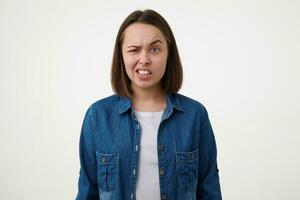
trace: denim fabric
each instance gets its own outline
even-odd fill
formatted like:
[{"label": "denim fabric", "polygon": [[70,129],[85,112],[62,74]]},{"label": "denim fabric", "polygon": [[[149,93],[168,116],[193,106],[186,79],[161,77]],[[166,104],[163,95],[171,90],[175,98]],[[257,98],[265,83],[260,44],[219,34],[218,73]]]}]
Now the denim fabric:
[{"label": "denim fabric", "polygon": [[[130,200],[135,199],[135,191],[137,178],[139,167],[138,162],[141,137],[141,127],[134,114],[132,108],[131,100],[126,97],[121,97],[115,94],[97,101],[90,106],[85,115],[81,131],[80,142],[80,171],[78,183],[78,191],[76,200]],[[161,199],[178,200],[222,200],[217,163],[217,150],[213,131],[209,119],[207,111],[203,105],[197,101],[178,93],[167,94],[167,104],[162,116],[157,135],[158,167],[157,172],[159,176]]]}]

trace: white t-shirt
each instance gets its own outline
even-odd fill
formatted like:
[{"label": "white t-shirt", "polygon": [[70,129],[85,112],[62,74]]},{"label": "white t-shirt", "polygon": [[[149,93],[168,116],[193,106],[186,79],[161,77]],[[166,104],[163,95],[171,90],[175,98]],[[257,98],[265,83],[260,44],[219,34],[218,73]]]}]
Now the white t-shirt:
[{"label": "white t-shirt", "polygon": [[157,144],[157,135],[158,129],[163,112],[164,111],[156,112],[144,112],[133,110],[136,117],[141,127],[141,140],[140,149],[139,166],[137,174],[136,199],[139,200],[159,200],[160,198],[159,171],[158,167]]}]

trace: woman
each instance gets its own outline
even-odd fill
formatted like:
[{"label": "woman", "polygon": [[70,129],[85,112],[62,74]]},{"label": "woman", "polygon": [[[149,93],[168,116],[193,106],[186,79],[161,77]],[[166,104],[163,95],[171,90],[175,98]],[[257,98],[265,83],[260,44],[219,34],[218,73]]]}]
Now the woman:
[{"label": "woman", "polygon": [[116,39],[111,72],[111,79],[112,87],[115,93],[92,104],[87,111],[82,126],[80,141],[80,175],[78,183],[78,189],[77,200],[97,199],[104,200],[121,200],[126,199],[149,200],[168,199],[172,200],[203,199],[218,200],[222,199],[221,195],[217,163],[217,151],[213,131],[205,107],[197,101],[177,93],[182,83],[183,72],[174,36],[168,24],[162,16],[153,10],[134,11],[125,19],[120,28]]}]

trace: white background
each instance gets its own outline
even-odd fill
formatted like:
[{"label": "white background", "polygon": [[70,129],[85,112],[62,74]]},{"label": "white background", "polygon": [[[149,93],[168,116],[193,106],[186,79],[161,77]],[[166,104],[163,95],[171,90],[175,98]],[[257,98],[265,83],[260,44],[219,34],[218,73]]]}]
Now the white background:
[{"label": "white background", "polygon": [[184,82],[180,93],[200,101],[208,110],[217,142],[221,184],[223,199],[230,200],[300,200],[300,155],[300,130],[299,125],[300,103],[300,58],[300,2],[295,0],[219,1],[208,0],[204,1],[118,1],[30,0],[0,0],[0,160],[0,200],[59,200],[74,199],[76,195],[79,170],[78,142],[83,117],[89,105],[99,99],[112,94],[110,83],[110,68],[115,37],[122,21],[134,10],[150,8],[160,13],[169,23],[175,36],[184,68]]}]

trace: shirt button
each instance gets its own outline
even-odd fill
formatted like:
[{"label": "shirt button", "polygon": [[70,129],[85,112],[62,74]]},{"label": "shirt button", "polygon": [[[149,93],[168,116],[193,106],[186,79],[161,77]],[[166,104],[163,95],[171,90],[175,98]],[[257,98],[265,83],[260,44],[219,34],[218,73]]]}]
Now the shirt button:
[{"label": "shirt button", "polygon": [[195,156],[193,152],[191,155],[190,153],[190,157],[192,160],[195,159]]},{"label": "shirt button", "polygon": [[136,151],[138,151],[138,145],[136,145],[135,148]]},{"label": "shirt button", "polygon": [[133,194],[131,194],[131,199],[133,199]]},{"label": "shirt button", "polygon": [[159,172],[161,176],[164,175],[164,170],[162,169],[160,169],[160,172]]},{"label": "shirt button", "polygon": [[163,199],[161,200],[166,200],[167,199],[167,195],[166,194],[162,194],[161,198]]},{"label": "shirt button", "polygon": [[162,145],[161,143],[159,146],[159,151],[163,151],[164,147],[163,143]]},{"label": "shirt button", "polygon": [[103,157],[101,161],[103,162],[101,163],[105,163],[106,161],[107,160]]},{"label": "shirt button", "polygon": [[136,173],[136,170],[134,168],[133,170],[133,175],[137,174]]}]

